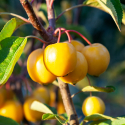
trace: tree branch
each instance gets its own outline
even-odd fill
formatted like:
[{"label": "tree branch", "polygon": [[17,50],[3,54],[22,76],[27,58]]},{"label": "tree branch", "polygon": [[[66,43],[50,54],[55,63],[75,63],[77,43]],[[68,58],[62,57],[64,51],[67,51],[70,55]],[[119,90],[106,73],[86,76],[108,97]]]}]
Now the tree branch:
[{"label": "tree branch", "polygon": [[[37,18],[31,5],[28,1],[29,0],[20,0],[20,2],[25,10],[28,16],[30,21],[34,28],[36,28],[39,32],[42,37],[45,41],[50,42],[53,38],[52,34],[48,33],[44,28],[40,22]],[[55,39],[54,42],[56,41]]]},{"label": "tree branch", "polygon": [[51,6],[51,1],[53,3],[52,0],[46,0],[47,8],[48,18],[49,22],[49,26],[53,28],[53,33],[55,29],[55,17],[54,8],[53,4]]},{"label": "tree branch", "polygon": [[59,86],[61,93],[64,105],[66,111],[68,116],[70,119],[69,118],[70,125],[79,125],[78,119],[75,109],[73,102],[71,98],[71,94],[70,93],[68,84],[67,84],[63,82],[58,78]]}]

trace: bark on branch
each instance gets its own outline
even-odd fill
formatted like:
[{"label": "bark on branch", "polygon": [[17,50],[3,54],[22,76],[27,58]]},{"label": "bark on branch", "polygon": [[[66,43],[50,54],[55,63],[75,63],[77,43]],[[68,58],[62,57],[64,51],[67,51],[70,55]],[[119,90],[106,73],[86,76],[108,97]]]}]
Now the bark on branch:
[{"label": "bark on branch", "polygon": [[54,6],[50,4],[52,0],[46,0],[47,7],[47,11],[48,15],[49,26],[53,28],[54,31],[55,29],[55,19]]},{"label": "bark on branch", "polygon": [[65,109],[67,113],[68,117],[70,117],[69,121],[70,123],[70,125],[79,125],[78,119],[75,108],[73,102],[71,98],[70,90],[69,89],[68,84],[67,84],[63,82],[58,78],[59,86],[61,93],[64,105]]},{"label": "bark on branch", "polygon": [[[33,9],[31,5],[28,0],[20,0],[20,2],[25,10],[28,16],[30,21],[34,28],[36,28],[39,32],[42,37],[45,41],[50,42],[51,41],[52,43],[53,39],[53,38],[52,34],[48,33],[44,28],[40,22],[35,14]],[[54,41],[56,41],[55,39]]]}]

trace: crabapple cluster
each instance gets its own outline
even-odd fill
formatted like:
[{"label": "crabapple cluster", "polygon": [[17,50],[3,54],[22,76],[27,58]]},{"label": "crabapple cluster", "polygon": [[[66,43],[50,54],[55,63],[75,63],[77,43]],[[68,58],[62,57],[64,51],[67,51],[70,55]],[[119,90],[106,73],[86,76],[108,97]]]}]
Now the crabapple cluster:
[{"label": "crabapple cluster", "polygon": [[87,75],[87,73],[94,76],[98,76],[104,72],[107,68],[109,64],[110,60],[110,55],[106,47],[99,43],[95,43],[87,46],[85,46],[80,42],[75,40],[71,40],[71,44],[67,41],[61,43],[57,43],[49,45],[44,49],[38,49],[32,52],[29,56],[27,62],[27,69],[30,76],[34,81],[43,84],[47,84],[53,82],[58,76],[63,82],[67,83],[74,84],[81,80],[82,79]]}]

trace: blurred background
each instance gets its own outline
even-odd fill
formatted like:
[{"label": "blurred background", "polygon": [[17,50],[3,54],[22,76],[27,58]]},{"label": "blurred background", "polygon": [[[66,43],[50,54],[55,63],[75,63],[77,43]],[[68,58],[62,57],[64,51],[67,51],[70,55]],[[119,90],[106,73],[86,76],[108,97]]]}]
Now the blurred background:
[{"label": "blurred background", "polygon": [[[77,8],[67,12],[56,21],[56,27],[63,27],[67,29],[72,29],[77,31],[81,33],[93,43],[100,43],[104,45],[109,50],[111,59],[108,69],[102,74],[98,77],[88,76],[92,85],[105,87],[106,86],[115,86],[115,92],[109,93],[91,93],[94,95],[100,97],[104,101],[106,106],[106,110],[104,114],[109,116],[116,117],[125,115],[125,27],[122,23],[121,32],[119,32],[117,27],[110,15],[98,9],[90,7],[80,7],[82,8]],[[10,78],[10,82],[8,82],[1,88],[11,89],[14,93],[17,99],[23,104],[28,96],[30,97],[34,91],[37,87],[42,86],[32,81],[27,73],[26,66],[26,61],[29,53],[38,48],[42,47],[42,43],[34,39],[28,39],[28,42],[22,54],[15,67],[12,75]],[[15,13],[24,17],[27,18],[27,16],[19,1],[20,0],[2,0],[0,4],[0,12],[6,12]],[[38,17],[47,30],[48,25],[47,14],[47,10],[46,5],[44,0],[34,0],[33,7]],[[67,8],[79,4],[83,3],[83,0],[55,0],[54,3],[55,13],[56,17],[63,11]],[[74,104],[78,115],[82,120],[84,116],[81,109],[84,99],[89,96],[89,93],[78,93],[73,99]],[[35,35],[39,36],[38,32],[32,27],[29,23],[28,25],[22,25],[19,29],[15,31],[14,36],[19,36],[24,37],[30,35]],[[52,91],[54,97],[49,98],[54,98],[53,100],[57,100],[51,105],[57,107],[60,99],[56,99],[56,96],[58,88],[52,84],[45,86],[47,90]],[[88,81],[86,77],[85,79],[80,82],[82,83],[78,83],[75,87],[70,85],[71,95],[77,92],[84,86],[88,85]],[[32,123],[25,119],[20,123],[23,125],[41,124],[42,125],[59,124],[52,121]],[[0,31],[8,20],[12,18],[12,16],[6,15],[0,15]],[[73,33],[71,34],[74,39],[78,40],[86,45],[86,42],[77,35]],[[62,35],[61,40],[62,42],[68,39],[67,38],[66,35]],[[121,0],[122,3],[125,4],[125,0]],[[61,110],[61,105],[60,108]]]}]

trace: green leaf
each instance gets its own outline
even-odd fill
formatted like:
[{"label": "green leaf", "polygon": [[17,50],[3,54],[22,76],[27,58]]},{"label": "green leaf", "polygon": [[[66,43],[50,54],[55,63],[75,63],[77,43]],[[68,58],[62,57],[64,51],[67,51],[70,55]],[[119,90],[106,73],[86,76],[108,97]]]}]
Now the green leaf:
[{"label": "green leaf", "polygon": [[112,121],[110,120],[97,120],[99,121],[94,121],[89,124],[90,125],[112,125]]},{"label": "green leaf", "polygon": [[62,124],[63,124],[68,122],[68,118],[66,114],[62,114],[60,115],[56,114],[52,114],[46,113],[48,114],[43,114],[42,119],[45,120],[56,119]]},{"label": "green leaf", "polygon": [[19,28],[21,26],[27,23],[23,20],[18,18],[14,18],[16,19],[16,26],[15,30]]},{"label": "green leaf", "polygon": [[57,115],[58,116],[55,116],[58,121],[62,124],[64,124],[68,122],[68,118],[67,120],[62,119],[62,117],[61,117]]},{"label": "green leaf", "polygon": [[82,122],[78,125],[84,125],[85,123],[84,119],[83,121],[80,121]]},{"label": "green leaf", "polygon": [[96,1],[98,0],[85,0],[83,3],[83,5],[85,5],[97,8],[103,10],[104,10],[101,5]]},{"label": "green leaf", "polygon": [[58,115],[63,119],[67,120],[68,118],[68,117],[66,113]]},{"label": "green leaf", "polygon": [[9,118],[2,116],[0,116],[0,125],[19,125],[17,122]]},{"label": "green leaf", "polygon": [[13,33],[16,27],[16,20],[17,19],[13,18],[7,22],[0,33],[0,41],[1,41],[6,38],[11,36]]},{"label": "green leaf", "polygon": [[117,119],[112,122],[112,125],[125,125],[125,118],[123,117],[117,117]]},{"label": "green leaf", "polygon": [[112,121],[116,119],[109,116],[103,115],[104,114],[95,113],[97,114],[90,115],[85,117],[84,120],[85,121],[92,121],[104,119],[110,119]]},{"label": "green leaf", "polygon": [[58,115],[56,109],[54,107],[50,107],[49,105],[42,103],[38,101],[34,101],[31,105],[31,109],[34,110],[45,113],[47,114],[43,114],[42,118],[43,120],[56,119],[62,124],[66,123],[68,120],[67,114],[64,114]]},{"label": "green leaf", "polygon": [[4,38],[1,42],[0,40],[0,85],[5,84],[3,83],[7,83],[6,82],[10,76],[16,63],[21,55],[27,41],[27,38],[17,37],[9,37],[5,39]]},{"label": "green leaf", "polygon": [[107,119],[109,120],[102,120],[94,121],[89,125],[125,125],[125,118],[121,117],[117,117],[117,119],[113,120]]},{"label": "green leaf", "polygon": [[90,86],[88,86],[84,87],[81,91],[86,92],[108,92],[106,93],[114,92],[115,88],[114,90],[114,87],[110,86],[104,87]]},{"label": "green leaf", "polygon": [[34,110],[45,113],[52,114],[57,114],[57,112],[55,108],[54,107],[50,107],[49,105],[42,103],[38,101],[34,101],[31,105],[31,109]]},{"label": "green leaf", "polygon": [[5,12],[1,12],[0,15],[10,15],[15,17],[16,21],[16,29],[22,25],[23,25],[31,22],[29,21],[23,17],[19,15],[12,13]]},{"label": "green leaf", "polygon": [[[0,33],[0,41],[1,41],[6,38],[11,36],[15,30],[21,26],[21,25],[26,24],[26,22],[18,18],[13,18],[7,22]],[[0,12],[0,14],[1,14],[1,13]]]},{"label": "green leaf", "polygon": [[123,11],[119,0],[87,0],[82,4],[89,6],[97,8],[102,10],[110,14],[117,26],[120,31],[121,31],[121,25],[123,13]]},{"label": "green leaf", "polygon": [[55,116],[57,116],[57,114],[52,114],[46,113],[48,114],[43,114],[42,119],[45,120],[56,119]]}]

